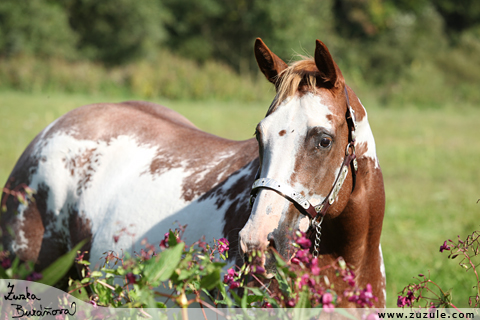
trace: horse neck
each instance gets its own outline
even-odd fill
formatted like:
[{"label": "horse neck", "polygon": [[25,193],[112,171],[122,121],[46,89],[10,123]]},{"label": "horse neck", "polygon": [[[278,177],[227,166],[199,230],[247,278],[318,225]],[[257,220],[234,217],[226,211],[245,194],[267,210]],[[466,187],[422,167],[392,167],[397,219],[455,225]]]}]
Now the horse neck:
[{"label": "horse neck", "polygon": [[377,257],[379,253],[379,249],[381,228],[381,223],[376,222],[369,214],[368,210],[362,208],[358,209],[348,208],[338,216],[332,219],[325,218],[322,228],[321,245],[321,252],[335,259],[340,256],[344,258],[346,262],[352,265],[357,269],[367,266],[373,257]]},{"label": "horse neck", "polygon": [[380,239],[383,219],[385,199],[383,185],[383,179],[380,168],[376,169],[374,161],[368,158],[359,159],[359,169],[355,188],[344,210],[338,216],[329,219],[327,215],[322,226],[321,249],[322,257],[325,265],[332,263],[340,256],[350,265],[354,267],[354,271],[357,277],[357,284],[361,287],[365,287],[368,283],[372,285],[374,295],[378,297],[380,306],[385,302],[385,276],[382,256],[380,246]]}]

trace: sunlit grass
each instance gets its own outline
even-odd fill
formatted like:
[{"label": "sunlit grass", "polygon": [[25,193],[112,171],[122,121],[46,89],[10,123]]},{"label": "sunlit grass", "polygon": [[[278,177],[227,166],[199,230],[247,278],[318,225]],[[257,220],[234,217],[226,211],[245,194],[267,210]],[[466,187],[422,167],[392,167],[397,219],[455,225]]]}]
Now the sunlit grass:
[{"label": "sunlit grass", "polygon": [[[382,240],[382,244],[387,274],[387,295],[389,308],[396,305],[397,293],[417,275],[431,273],[433,279],[445,289],[453,289],[453,302],[460,307],[468,307],[468,296],[474,293],[474,275],[465,272],[456,264],[457,260],[447,261],[447,253],[439,254],[439,248],[444,240],[466,235],[479,228],[480,206],[477,201],[480,197],[480,172],[479,168],[480,150],[478,145],[480,109],[466,107],[419,110],[412,108],[385,109],[362,101],[369,112],[369,118],[376,140],[378,153],[385,180],[387,203]],[[0,94],[0,114],[2,132],[0,138],[0,182],[4,183],[20,154],[38,132],[56,118],[77,106],[98,102],[114,102],[135,99],[131,97],[122,98],[99,95],[29,94],[3,90]],[[267,98],[264,103],[202,102],[155,101],[180,112],[202,129],[232,139],[247,139],[252,137],[255,126],[263,117],[270,103]],[[265,95],[273,96],[273,90]]]}]

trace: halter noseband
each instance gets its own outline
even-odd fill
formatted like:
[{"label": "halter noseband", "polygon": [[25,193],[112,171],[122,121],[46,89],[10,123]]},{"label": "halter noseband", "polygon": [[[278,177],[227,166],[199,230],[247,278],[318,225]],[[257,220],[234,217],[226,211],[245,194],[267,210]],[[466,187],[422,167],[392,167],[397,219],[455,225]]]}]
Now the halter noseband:
[{"label": "halter noseband", "polygon": [[356,175],[358,168],[355,151],[355,141],[356,137],[355,132],[357,127],[354,112],[349,103],[349,98],[346,85],[344,89],[347,105],[347,111],[346,118],[349,129],[349,142],[346,147],[344,160],[337,176],[333,187],[327,197],[320,203],[314,206],[301,194],[285,183],[281,183],[269,178],[259,178],[260,174],[260,169],[258,170],[256,179],[252,186],[250,200],[250,204],[253,206],[258,189],[263,188],[272,189],[287,199],[297,204],[302,209],[301,211],[311,219],[311,227],[315,229],[316,238],[314,245],[314,256],[318,256],[321,232],[321,224],[326,213],[329,207],[335,202],[343,184],[348,174],[349,167],[353,166],[352,174],[353,180],[352,192],[355,185]]}]

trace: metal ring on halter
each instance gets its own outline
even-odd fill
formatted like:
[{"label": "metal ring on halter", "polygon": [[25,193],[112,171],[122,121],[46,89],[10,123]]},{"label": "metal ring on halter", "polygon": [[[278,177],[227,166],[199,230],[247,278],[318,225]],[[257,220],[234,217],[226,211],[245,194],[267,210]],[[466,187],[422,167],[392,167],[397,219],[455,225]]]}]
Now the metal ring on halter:
[{"label": "metal ring on halter", "polygon": [[[345,153],[346,155],[347,156],[351,156],[349,155],[355,154],[355,147],[354,143],[351,143],[347,144]],[[352,150],[351,154],[350,151],[350,147]]]},{"label": "metal ring on halter", "polygon": [[312,227],[317,227],[315,226],[321,225],[321,224],[323,221],[324,216],[322,215],[318,215],[315,219],[311,219],[311,223]]}]

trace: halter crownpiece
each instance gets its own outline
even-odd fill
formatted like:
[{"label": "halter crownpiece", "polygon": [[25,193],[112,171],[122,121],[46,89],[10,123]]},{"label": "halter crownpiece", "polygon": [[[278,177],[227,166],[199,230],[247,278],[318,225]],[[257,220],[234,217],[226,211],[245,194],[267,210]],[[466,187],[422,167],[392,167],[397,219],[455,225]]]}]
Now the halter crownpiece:
[{"label": "halter crownpiece", "polygon": [[260,178],[260,167],[257,173],[255,182],[253,182],[250,199],[250,204],[253,206],[258,189],[263,188],[270,189],[275,191],[287,199],[295,203],[301,208],[303,213],[307,215],[311,220],[311,228],[315,228],[314,256],[318,256],[321,232],[321,224],[328,209],[336,200],[345,180],[348,175],[349,167],[353,166],[352,175],[353,179],[352,192],[355,186],[356,174],[358,167],[355,151],[355,141],[356,137],[355,132],[357,128],[354,112],[349,103],[349,98],[346,85],[344,89],[347,105],[347,113],[346,118],[349,129],[349,142],[346,147],[345,153],[345,157],[332,189],[326,198],[319,204],[315,206],[310,203],[301,193],[296,191],[291,187],[285,183],[281,183],[269,178]]}]

